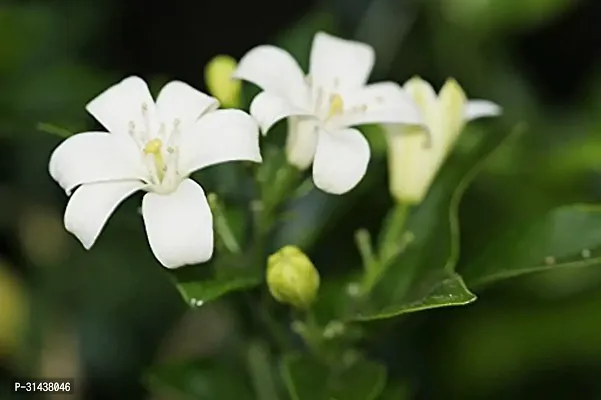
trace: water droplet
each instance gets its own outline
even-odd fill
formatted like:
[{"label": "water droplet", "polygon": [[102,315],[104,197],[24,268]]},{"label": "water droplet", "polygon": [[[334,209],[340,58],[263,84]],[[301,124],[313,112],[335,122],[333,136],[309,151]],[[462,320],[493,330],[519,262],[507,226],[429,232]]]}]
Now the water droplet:
[{"label": "water droplet", "polygon": [[357,283],[349,283],[347,287],[347,294],[352,297],[357,297],[360,293],[360,285]]},{"label": "water droplet", "polygon": [[555,263],[556,261],[554,257],[552,256],[547,256],[545,259],[545,264],[550,265],[556,264]]},{"label": "water droplet", "polygon": [[193,298],[190,300],[191,306],[195,307],[199,307],[203,305],[204,303],[204,301],[202,300],[200,300]]}]

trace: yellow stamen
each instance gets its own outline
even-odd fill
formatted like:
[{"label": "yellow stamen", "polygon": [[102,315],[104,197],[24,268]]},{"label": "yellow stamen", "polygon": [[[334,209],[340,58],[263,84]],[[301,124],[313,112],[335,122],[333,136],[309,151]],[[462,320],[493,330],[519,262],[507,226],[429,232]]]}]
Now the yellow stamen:
[{"label": "yellow stamen", "polygon": [[161,150],[163,145],[161,139],[153,139],[147,143],[144,149],[144,153],[153,155],[156,167],[159,180],[162,180],[164,175],[165,169],[165,165],[162,154]]},{"label": "yellow stamen", "polygon": [[330,100],[330,104],[329,117],[331,117],[342,113],[344,108],[344,105],[342,97],[338,94],[335,94],[331,96]]}]

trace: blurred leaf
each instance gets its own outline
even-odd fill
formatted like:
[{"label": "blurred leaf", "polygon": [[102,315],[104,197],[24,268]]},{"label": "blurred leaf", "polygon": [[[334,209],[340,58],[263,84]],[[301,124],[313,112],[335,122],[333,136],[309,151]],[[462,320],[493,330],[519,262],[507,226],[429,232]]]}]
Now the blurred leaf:
[{"label": "blurred leaf", "polygon": [[318,10],[310,13],[305,16],[290,28],[280,35],[276,43],[284,49],[290,52],[296,59],[303,70],[308,71],[309,63],[309,58],[314,35],[319,31],[325,31],[334,35],[337,30],[337,24],[334,16],[331,12],[327,12]]},{"label": "blurred leaf", "polygon": [[168,398],[176,399],[239,400],[253,399],[252,389],[249,385],[243,372],[233,366],[223,362],[219,363],[201,360],[202,361],[183,362],[153,367],[146,377],[146,381],[153,391],[169,394]]},{"label": "blurred leaf", "polygon": [[443,0],[442,4],[443,10],[447,17],[469,28],[487,33],[509,31],[524,27],[529,28],[548,21],[578,3],[572,0],[531,0],[527,1],[519,0],[465,0],[461,1],[449,0]]},{"label": "blurred leaf", "polygon": [[476,298],[467,288],[462,279],[454,270],[459,254],[459,223],[457,215],[459,202],[466,188],[492,152],[508,137],[509,133],[489,132],[485,135],[474,136],[463,134],[454,151],[444,165],[424,201],[410,216],[407,222],[406,231],[415,237],[403,253],[388,267],[379,281],[372,290],[369,299],[360,304],[352,319],[357,320],[366,320],[392,317],[401,314],[434,308],[472,303]]},{"label": "blurred leaf", "polygon": [[386,387],[382,394],[378,399],[381,400],[408,400],[413,398],[411,390],[408,384],[405,383],[391,382],[391,384]]},{"label": "blurred leaf", "polygon": [[359,360],[350,366],[335,371],[313,359],[306,356],[288,356],[283,359],[282,366],[282,375],[292,400],[370,400],[377,399],[384,387],[386,380],[386,371],[383,365],[365,360]]},{"label": "blurred leaf", "polygon": [[383,129],[380,125],[366,125],[359,128],[363,134],[364,134],[369,143],[372,154],[384,154],[387,149],[387,145],[385,135]]},{"label": "blurred leaf", "polygon": [[596,265],[601,262],[601,206],[589,205],[571,205],[556,208],[544,216],[533,221],[526,221],[521,225],[505,231],[486,247],[473,263],[467,265],[461,269],[471,287],[525,274],[558,268],[577,267]]}]

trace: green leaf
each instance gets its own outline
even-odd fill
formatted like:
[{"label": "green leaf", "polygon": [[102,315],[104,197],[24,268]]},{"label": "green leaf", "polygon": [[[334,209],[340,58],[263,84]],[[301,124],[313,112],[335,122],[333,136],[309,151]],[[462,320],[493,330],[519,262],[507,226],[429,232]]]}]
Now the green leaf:
[{"label": "green leaf", "polygon": [[527,221],[500,234],[484,248],[479,256],[475,257],[473,262],[461,267],[461,271],[465,276],[470,287],[491,283],[495,281],[532,273],[558,268],[582,267],[601,264],[601,206],[593,205],[570,205],[553,209],[545,215],[534,220]]},{"label": "green leaf", "polygon": [[211,264],[195,267],[184,268],[168,272],[171,279],[187,304],[192,307],[198,307],[234,291],[238,291],[252,288],[261,283],[263,269],[258,269],[248,262],[250,258],[249,253],[229,253],[221,252],[215,256]]},{"label": "green leaf", "polygon": [[343,367],[339,363],[341,369],[337,371],[307,356],[285,356],[282,362],[282,377],[293,400],[376,400],[386,384],[386,370],[383,365],[365,360],[357,360],[351,366]]},{"label": "green leaf", "polygon": [[413,235],[413,240],[402,254],[396,258],[386,270],[372,290],[368,299],[357,306],[351,320],[366,320],[386,318],[417,311],[448,306],[466,305],[477,299],[466,287],[461,277],[454,271],[459,255],[459,236],[458,205],[465,190],[488,157],[509,136],[509,132],[502,134],[495,132],[479,132],[475,135],[469,135],[466,131],[462,136],[454,151],[447,160],[432,186],[426,199],[412,212],[407,221],[406,231]]},{"label": "green leaf", "polygon": [[249,289],[259,284],[261,280],[257,277],[249,276],[239,276],[237,277],[227,277],[215,278],[204,280],[177,283],[177,288],[186,302],[191,306],[201,306],[207,302],[215,300],[229,292]]},{"label": "green leaf", "polygon": [[166,398],[175,399],[191,399],[248,400],[253,399],[252,389],[248,383],[243,370],[224,362],[200,360],[198,361],[188,361],[157,366],[151,369],[146,376],[146,382],[153,392],[164,393]]}]

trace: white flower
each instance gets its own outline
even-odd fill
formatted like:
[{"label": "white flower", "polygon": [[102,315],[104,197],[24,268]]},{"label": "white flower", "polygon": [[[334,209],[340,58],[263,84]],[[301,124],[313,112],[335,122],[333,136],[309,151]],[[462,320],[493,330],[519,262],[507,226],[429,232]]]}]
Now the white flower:
[{"label": "white flower", "polygon": [[405,90],[413,99],[421,111],[424,124],[430,135],[414,134],[423,128],[418,126],[400,125],[389,125],[385,126],[389,149],[389,166],[390,190],[396,201],[416,204],[422,201],[443,161],[454,145],[466,122],[480,117],[495,116],[501,114],[501,108],[494,103],[484,100],[467,100],[465,93],[456,81],[451,79],[446,82],[437,96],[430,84],[417,77],[408,81],[404,86]]},{"label": "white flower", "polygon": [[376,123],[419,123],[419,112],[397,83],[385,82],[365,85],[374,64],[375,56],[373,48],[366,44],[342,39],[320,32],[315,35],[311,49],[309,72],[306,76],[292,56],[282,49],[267,45],[259,46],[249,51],[240,61],[234,76],[256,84],[264,90],[252,101],[250,112],[258,120],[264,134],[278,120],[289,117],[289,130],[286,147],[288,161],[300,169],[307,169],[313,162],[313,179],[316,186],[329,193],[342,194],[354,188],[365,174],[370,157],[369,144],[358,130],[349,127],[357,125]]},{"label": "white flower", "polygon": [[211,258],[213,251],[212,215],[202,187],[188,177],[193,171],[223,162],[241,160],[262,162],[258,144],[259,128],[251,116],[239,110],[217,110],[219,104],[216,99],[200,92],[183,82],[173,81],[163,87],[155,103],[145,82],[139,77],[130,77],[106,90],[88,104],[86,108],[109,132],[87,132],[74,135],[63,142],[54,151],[49,162],[49,172],[70,197],[64,216],[65,228],[77,237],[86,249],[91,248],[110,215],[124,199],[139,190],[147,191],[142,200],[142,214],[150,246],[156,258],[167,268],[176,268],[184,265],[205,262]]}]

